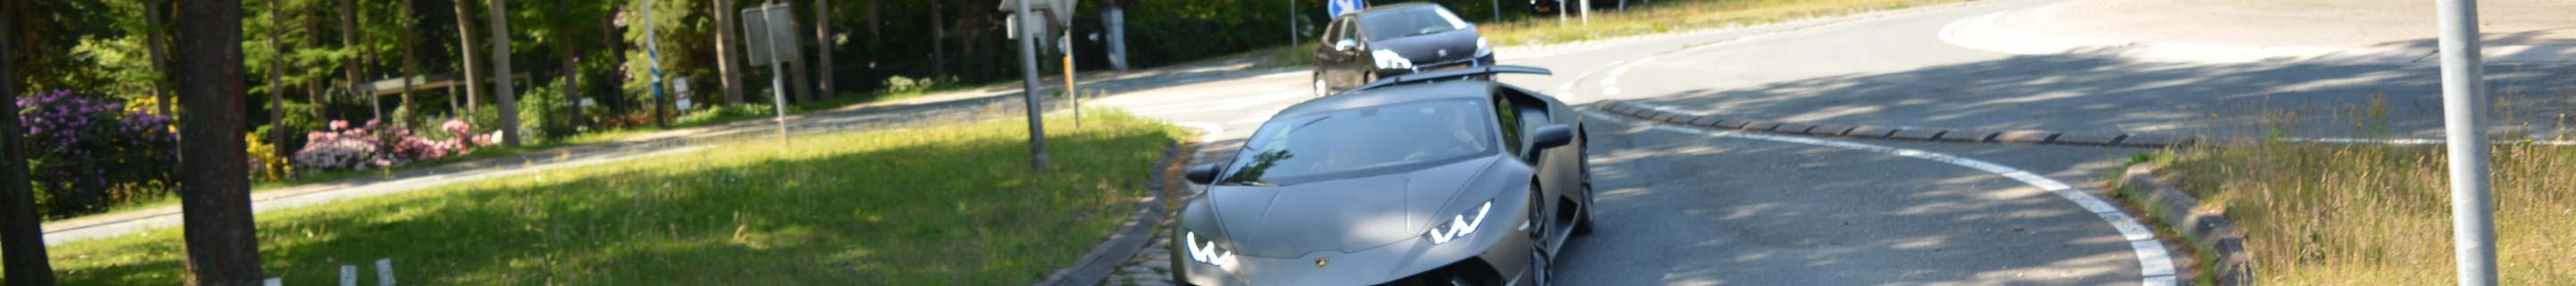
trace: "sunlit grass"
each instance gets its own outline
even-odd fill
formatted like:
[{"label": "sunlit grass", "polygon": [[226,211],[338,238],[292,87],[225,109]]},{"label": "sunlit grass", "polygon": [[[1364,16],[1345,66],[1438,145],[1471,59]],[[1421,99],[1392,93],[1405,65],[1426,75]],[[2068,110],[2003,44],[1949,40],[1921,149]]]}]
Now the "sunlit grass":
[{"label": "sunlit grass", "polygon": [[[2250,141],[2181,150],[2167,164],[2181,187],[2204,199],[2203,206],[2218,206],[2245,231],[2260,285],[2438,285],[2455,283],[2447,154],[2440,146],[2328,145]],[[2576,225],[2576,191],[2576,148],[2527,144],[2495,145],[2491,161],[2500,271],[2504,285],[2576,285]]]},{"label": "sunlit grass", "polygon": [[[258,219],[265,273],[293,285],[335,284],[339,264],[362,265],[391,257],[403,284],[414,285],[520,285],[543,284],[642,285],[1024,285],[1070,263],[1124,220],[1147,183],[1149,166],[1178,133],[1173,127],[1116,112],[1093,111],[1078,129],[1062,118],[1051,118],[1048,130],[1053,172],[1030,172],[1025,121],[1008,120],[885,131],[801,137],[790,143],[755,141],[713,146],[701,151],[477,181],[433,189],[260,214]],[[175,283],[182,273],[179,231],[168,229],[51,247],[56,269],[70,285],[142,285]]]},{"label": "sunlit grass", "polygon": [[1560,19],[1556,17],[1535,17],[1512,21],[1482,24],[1479,32],[1497,45],[1510,46],[1573,42],[1635,35],[1773,23],[1808,18],[1843,15],[1964,1],[1960,0],[1708,0],[1704,1],[1657,1],[1650,7],[1632,7],[1626,11],[1611,9],[1597,9],[1591,13],[1588,24],[1574,13]]}]

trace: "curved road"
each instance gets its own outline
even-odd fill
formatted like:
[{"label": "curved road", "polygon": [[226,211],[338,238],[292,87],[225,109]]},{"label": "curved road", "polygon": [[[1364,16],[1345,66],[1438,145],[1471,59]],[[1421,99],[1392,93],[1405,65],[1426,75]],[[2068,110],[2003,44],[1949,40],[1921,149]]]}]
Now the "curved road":
[{"label": "curved road", "polygon": [[[1561,260],[1557,282],[1572,285],[1911,285],[1923,284],[2102,285],[2172,284],[2176,254],[2100,200],[2101,179],[2139,150],[2089,147],[1983,145],[1826,139],[1721,132],[1632,122],[1602,113],[1586,115],[1595,140],[1593,159],[1602,232],[1575,239]],[[1577,105],[1611,97],[1695,108],[1812,113],[1819,108],[1735,103],[1746,96],[1712,94],[1840,76],[1897,73],[1937,66],[1994,61],[2018,56],[1962,48],[1938,42],[1938,30],[1954,20],[2049,2],[2019,1],[1928,8],[1726,30],[1620,40],[1507,54],[1504,63],[1552,68],[1556,76],[1504,76],[1504,82],[1552,93]],[[1242,138],[1274,111],[1309,97],[1303,70],[1127,93],[1095,102],[1145,116],[1222,130],[1201,158],[1229,157]],[[1906,122],[1947,120],[1983,124],[2055,124],[2044,118],[1960,114],[1954,117],[1918,118]],[[1863,94],[1837,100],[1910,102],[1939,100]],[[1898,113],[1869,115],[1887,119],[1924,115]]]}]

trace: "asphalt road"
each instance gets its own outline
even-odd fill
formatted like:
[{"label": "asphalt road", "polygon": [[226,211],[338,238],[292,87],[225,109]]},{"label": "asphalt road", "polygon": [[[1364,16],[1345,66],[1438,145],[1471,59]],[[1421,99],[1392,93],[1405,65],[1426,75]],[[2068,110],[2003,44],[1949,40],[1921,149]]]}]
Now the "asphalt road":
[{"label": "asphalt road", "polygon": [[[2121,148],[1833,141],[1828,139],[1737,134],[1628,123],[1600,112],[1590,115],[1601,232],[1573,240],[1561,259],[1557,281],[1563,285],[2091,285],[2163,284],[2175,279],[2170,257],[2183,257],[2135,230],[2125,233],[2115,224],[2134,220],[2098,214],[2102,178],[2139,150]],[[1939,42],[1936,32],[1953,20],[2047,2],[2021,1],[1962,5],[1524,51],[1522,55],[1503,55],[1502,64],[1542,66],[1558,72],[1553,76],[1505,75],[1503,81],[1581,104],[1603,99],[1637,100],[1688,108],[1767,115],[1833,112],[1836,104],[1878,105],[1905,102],[1928,105],[1896,112],[1846,112],[1818,118],[1822,122],[1868,124],[1875,121],[2079,128],[2096,121],[2066,123],[2057,118],[1984,112],[1950,100],[1883,93],[1844,94],[1822,91],[1792,95],[1750,96],[1740,93],[1775,85],[1871,74],[1899,74],[1956,65],[2017,65],[2016,56],[1957,47]],[[1274,111],[1308,98],[1305,70],[1282,70],[1202,83],[1136,91],[1094,102],[1146,116],[1222,131],[1200,155],[1204,163],[1230,156],[1243,138]],[[2048,104],[2082,105],[2123,103],[2082,103],[2100,98],[2074,97]],[[1854,89],[1882,82],[1851,82],[1834,85]],[[1803,105],[1748,102],[1801,101]],[[2091,210],[2078,199],[2096,200]]]}]

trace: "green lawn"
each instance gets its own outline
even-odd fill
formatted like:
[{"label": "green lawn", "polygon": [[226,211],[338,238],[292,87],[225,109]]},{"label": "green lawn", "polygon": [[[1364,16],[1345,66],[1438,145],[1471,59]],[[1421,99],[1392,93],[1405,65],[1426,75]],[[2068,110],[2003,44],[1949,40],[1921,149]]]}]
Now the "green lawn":
[{"label": "green lawn", "polygon": [[[2337,145],[2246,142],[2183,150],[2168,156],[2167,168],[2179,186],[2202,198],[2204,207],[2217,206],[2244,231],[2260,285],[2439,285],[2455,283],[2451,219],[2446,154],[2439,146]],[[2576,226],[2576,191],[2576,147],[2509,144],[2495,147],[2492,165],[2501,282],[2505,285],[2576,285]]]},{"label": "green lawn", "polygon": [[[1126,218],[1161,150],[1182,136],[1178,128],[1114,112],[1096,112],[1078,129],[1059,118],[1050,119],[1049,136],[1054,173],[1029,172],[1024,121],[1012,120],[797,138],[791,148],[774,141],[749,141],[690,153],[487,180],[434,189],[261,214],[258,218],[265,272],[292,285],[334,284],[337,266],[391,257],[405,285],[519,285],[542,284],[648,285],[1012,285],[1030,283],[1080,256]],[[56,246],[51,254],[65,285],[173,284],[182,274],[179,234],[175,229]]]}]

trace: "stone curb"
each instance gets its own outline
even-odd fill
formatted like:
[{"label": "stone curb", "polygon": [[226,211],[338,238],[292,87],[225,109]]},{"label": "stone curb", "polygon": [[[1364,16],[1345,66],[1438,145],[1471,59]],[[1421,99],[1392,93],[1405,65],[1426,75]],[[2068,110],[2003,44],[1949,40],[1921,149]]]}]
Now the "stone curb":
[{"label": "stone curb", "polygon": [[2207,254],[2217,269],[2205,269],[2204,275],[2212,275],[2217,285],[2255,285],[2251,267],[2253,262],[2245,247],[2243,233],[2221,214],[2199,212],[2200,201],[2180,189],[2158,178],[2156,165],[2150,164],[2138,164],[2130,167],[2119,177],[2118,185],[2141,197],[2127,199],[2142,206],[2168,229],[2176,232],[2197,251]]},{"label": "stone curb", "polygon": [[1155,171],[1149,173],[1150,180],[1146,192],[1146,198],[1137,202],[1137,209],[1119,229],[1075,261],[1074,265],[1055,271],[1044,279],[1031,285],[1048,286],[1086,286],[1098,284],[1114,275],[1117,269],[1149,242],[1154,234],[1153,230],[1162,222],[1166,213],[1164,205],[1161,201],[1166,177],[1164,166],[1168,166],[1181,156],[1178,142],[1166,147],[1161,159],[1156,160]]},{"label": "stone curb", "polygon": [[1592,104],[1594,109],[1638,119],[1672,124],[1769,133],[1904,141],[2044,145],[2062,145],[2149,148],[2185,147],[2204,142],[2200,137],[2148,134],[2063,132],[2027,130],[1991,131],[1959,129],[1915,128],[1862,125],[1848,125],[1774,121],[1762,119],[1739,119],[1672,111],[1660,107],[1617,100],[1602,100]]}]

